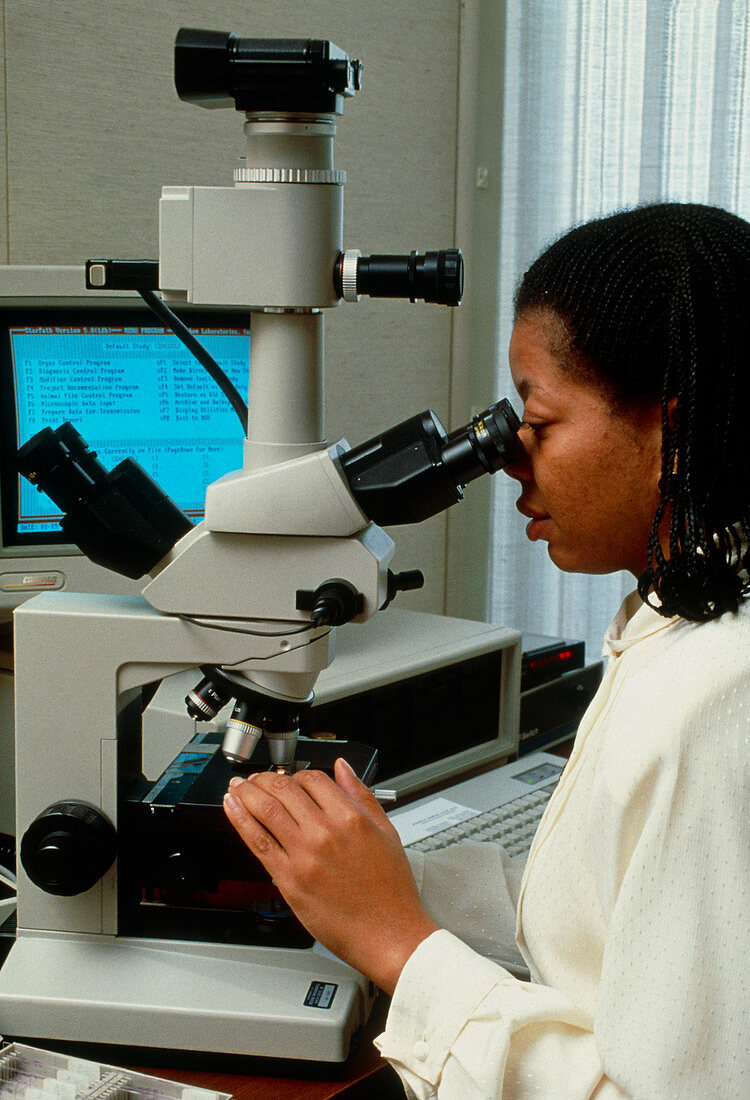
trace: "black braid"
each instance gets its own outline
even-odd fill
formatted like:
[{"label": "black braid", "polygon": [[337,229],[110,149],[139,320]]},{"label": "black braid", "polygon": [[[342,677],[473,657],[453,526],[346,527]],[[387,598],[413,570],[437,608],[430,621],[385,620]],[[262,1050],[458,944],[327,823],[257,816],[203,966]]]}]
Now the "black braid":
[{"label": "black braid", "polygon": [[[662,614],[704,621],[736,607],[750,593],[748,541],[750,537],[750,449],[745,421],[750,409],[750,224],[725,210],[696,204],[662,203],[629,210],[579,226],[552,244],[523,276],[515,298],[515,314],[549,308],[562,320],[566,336],[564,362],[575,375],[603,386],[616,409],[657,400],[661,402],[663,435],[660,499],[647,544],[649,566],[639,579],[639,591],[646,600],[655,591]],[[665,554],[659,535],[663,516],[668,516],[668,550]]]}]

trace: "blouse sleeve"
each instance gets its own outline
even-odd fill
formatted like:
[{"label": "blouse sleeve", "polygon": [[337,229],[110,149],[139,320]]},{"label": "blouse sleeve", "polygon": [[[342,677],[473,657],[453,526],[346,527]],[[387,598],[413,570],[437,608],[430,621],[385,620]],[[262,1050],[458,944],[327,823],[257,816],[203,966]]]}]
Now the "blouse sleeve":
[{"label": "blouse sleeve", "polygon": [[516,943],[515,935],[518,901],[525,861],[510,859],[499,843],[463,842],[439,851],[426,853],[407,852],[422,902],[432,919],[442,928],[448,930],[483,956],[501,963],[516,973],[528,978],[528,970]]},{"label": "blouse sleeve", "polygon": [[[528,973],[513,936],[524,862],[511,860],[499,845],[467,842],[431,854],[408,853],[425,908],[441,927],[414,952],[401,975],[389,1013],[386,1032],[375,1042],[383,1055],[396,1067],[409,1098],[451,1100],[485,1100],[502,1094],[503,1086],[514,1100],[529,1096],[560,1097],[561,1058],[567,1062],[567,1073],[579,1081],[583,1090],[569,1095],[591,1096],[603,1075],[591,1034],[591,1022],[555,991],[517,980],[515,974]],[[533,1092],[525,1092],[523,1085],[532,1062],[536,1067]],[[608,1092],[597,1092],[597,1100],[613,1100],[624,1095],[614,1087]]]},{"label": "blouse sleeve", "polygon": [[[526,984],[443,929],[424,940],[406,964],[394,994],[386,1028],[376,1044],[397,1070],[411,1099],[478,1100],[509,1096],[513,1100],[613,1100],[617,1097],[750,1096],[750,1051],[746,1034],[750,1005],[750,816],[747,812],[750,674],[740,684],[723,669],[710,667],[699,706],[692,698],[681,709],[676,700],[691,693],[687,680],[676,694],[655,688],[644,696],[643,713],[637,713],[635,699],[621,697],[622,722],[602,753],[583,820],[592,886],[606,929],[595,1007],[587,1013],[563,989],[576,983]],[[560,883],[577,872],[561,852]],[[551,897],[549,936],[555,937],[555,904]]]},{"label": "blouse sleeve", "polygon": [[519,981],[497,964],[478,955],[451,934],[440,929],[422,943],[407,962],[393,998],[386,1029],[375,1044],[397,1070],[410,1100],[488,1100],[506,1095],[514,1100],[543,1097],[558,1099],[596,1096],[596,1100],[614,1100],[626,1095],[605,1079],[592,1032],[592,1021],[556,990]]}]

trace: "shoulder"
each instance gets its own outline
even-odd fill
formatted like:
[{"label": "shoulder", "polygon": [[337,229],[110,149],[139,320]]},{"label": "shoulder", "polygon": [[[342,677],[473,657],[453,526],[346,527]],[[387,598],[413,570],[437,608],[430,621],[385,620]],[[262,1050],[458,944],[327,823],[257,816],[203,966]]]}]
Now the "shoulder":
[{"label": "shoulder", "polygon": [[750,771],[747,731],[750,712],[750,604],[746,600],[738,610],[701,624],[674,619],[621,655],[610,708],[603,730],[600,762],[612,794],[632,795],[633,785],[669,782],[706,787],[706,772],[710,770],[715,777],[733,775],[733,785]]},{"label": "shoulder", "polygon": [[644,637],[622,656],[621,685],[622,694],[631,706],[640,699],[651,706],[660,702],[677,717],[687,708],[694,708],[709,700],[713,706],[719,704],[728,689],[750,690],[750,601],[744,601],[736,612],[726,613],[712,620],[697,623],[678,618],[665,621],[663,627]]}]

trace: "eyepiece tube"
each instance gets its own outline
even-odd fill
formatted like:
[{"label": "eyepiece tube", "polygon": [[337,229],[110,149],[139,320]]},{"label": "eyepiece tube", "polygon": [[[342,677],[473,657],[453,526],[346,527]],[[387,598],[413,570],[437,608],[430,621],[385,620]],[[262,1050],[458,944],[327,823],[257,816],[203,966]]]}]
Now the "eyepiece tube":
[{"label": "eyepiece tube", "polygon": [[357,301],[361,294],[376,298],[399,298],[455,306],[459,305],[463,294],[464,278],[463,258],[459,248],[418,254],[415,250],[408,255],[376,255],[365,257],[356,249],[339,254],[334,270],[334,289],[346,301]]},{"label": "eyepiece tube", "polygon": [[427,410],[342,455],[339,462],[353,496],[366,516],[375,523],[385,526],[419,522],[436,514],[462,499],[464,485],[485,473],[493,473],[521,457],[523,448],[517,435],[522,423],[507,400],[502,400],[473,418],[471,422],[448,435],[433,410]]},{"label": "eyepiece tube", "polygon": [[70,423],[66,422],[59,429],[43,428],[19,449],[17,457],[18,469],[30,482],[46,493],[62,512],[69,512],[81,499],[88,499],[106,478],[107,472],[97,460],[96,452],[90,452],[85,441]]},{"label": "eyepiece tube", "polygon": [[75,544],[94,562],[133,579],[139,578],[151,570],[192,526],[191,521],[135,461],[127,457],[109,473],[74,427],[67,421],[57,429],[44,428],[20,447],[17,456],[18,471],[39,489],[46,493],[63,514],[59,527],[68,540]]},{"label": "eyepiece tube", "polygon": [[441,452],[441,459],[457,483],[463,486],[484,473],[493,473],[519,458],[523,449],[517,434],[521,423],[509,402],[505,398],[473,418],[471,422],[449,435]]}]

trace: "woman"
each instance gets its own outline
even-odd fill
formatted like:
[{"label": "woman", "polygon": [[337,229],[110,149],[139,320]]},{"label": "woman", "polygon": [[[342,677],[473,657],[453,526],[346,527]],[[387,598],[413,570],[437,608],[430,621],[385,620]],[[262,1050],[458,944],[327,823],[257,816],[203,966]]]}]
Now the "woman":
[{"label": "woman", "polygon": [[[540,826],[519,887],[515,868],[491,845],[476,845],[409,862],[379,805],[339,761],[334,782],[319,774],[233,780],[225,805],[228,816],[312,934],[394,996],[380,1049],[398,1070],[410,1096],[447,1098],[530,1097],[721,1097],[750,1095],[750,1060],[747,1038],[750,925],[750,815],[747,808],[750,734],[750,613],[746,536],[750,529],[750,466],[745,419],[750,409],[750,225],[723,210],[695,205],[660,204],[614,215],[574,229],[550,247],[525,274],[518,292],[509,363],[523,406],[525,459],[508,471],[519,483],[529,539],[543,541],[560,569],[596,573],[628,569],[639,582],[607,632],[605,678],[580,727],[572,755]],[[517,908],[517,941],[533,980],[523,983],[488,956],[512,923]],[[454,888],[457,874],[464,892],[463,905]]]}]

